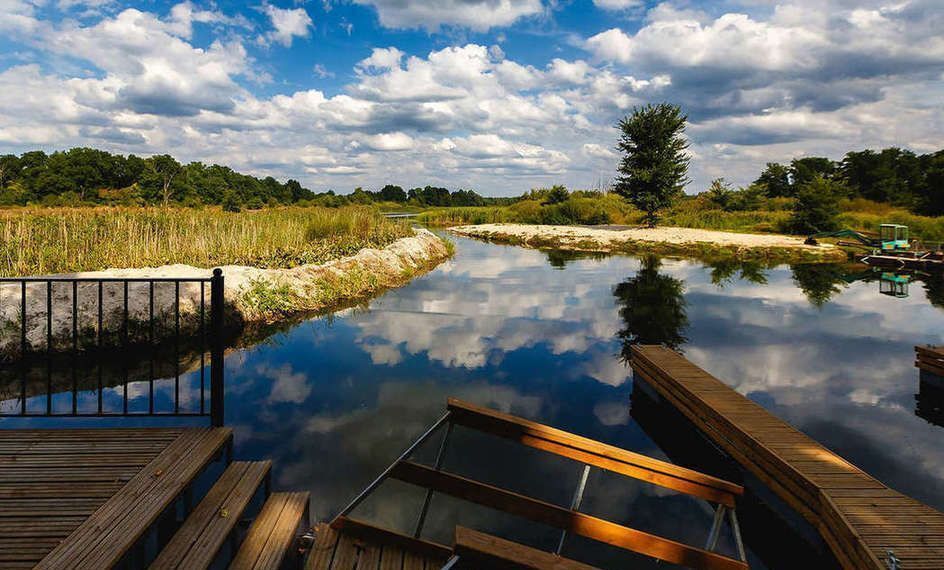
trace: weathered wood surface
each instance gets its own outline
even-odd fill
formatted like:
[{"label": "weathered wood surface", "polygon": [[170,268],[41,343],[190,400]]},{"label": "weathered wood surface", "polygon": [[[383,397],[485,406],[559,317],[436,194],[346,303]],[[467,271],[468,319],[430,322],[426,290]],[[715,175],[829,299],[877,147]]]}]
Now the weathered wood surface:
[{"label": "weathered wood surface", "polygon": [[458,568],[467,570],[485,568],[500,570],[596,570],[592,566],[484,533],[458,526],[455,531],[455,553],[459,558]]},{"label": "weathered wood surface", "polygon": [[685,415],[712,440],[768,486],[817,528],[844,568],[851,570],[886,569],[887,551],[892,550],[904,569],[944,569],[944,514],[890,488],[729,387],[672,350],[658,346],[638,346],[633,348],[631,362],[635,372]]},{"label": "weathered wood surface", "polygon": [[267,500],[249,530],[230,566],[230,570],[279,570],[288,556],[292,555],[296,534],[300,526],[307,525],[309,506],[309,492],[304,492],[273,493]]},{"label": "weathered wood surface", "polygon": [[736,497],[742,494],[743,490],[739,485],[692,470],[524,419],[450,398],[447,404],[455,423],[511,440],[527,446],[557,454],[580,462],[658,485],[734,508]]},{"label": "weathered wood surface", "polygon": [[944,347],[924,346],[915,346],[916,356],[915,366],[930,373],[944,378]]},{"label": "weathered wood surface", "polygon": [[0,568],[107,568],[114,564],[231,437],[230,429],[191,429],[124,428],[108,429],[0,430]]},{"label": "weathered wood surface", "polygon": [[195,570],[208,568],[214,560],[242,516],[243,512],[269,474],[271,467],[271,461],[255,462],[232,462],[202,500],[187,517],[169,542],[164,547],[150,566],[150,570]]},{"label": "weathered wood surface", "polygon": [[316,536],[314,544],[305,565],[305,570],[439,570],[445,562],[449,554],[449,549],[423,541],[417,541],[415,546],[410,542],[416,539],[348,519],[343,519],[337,530],[323,523],[316,526]]}]

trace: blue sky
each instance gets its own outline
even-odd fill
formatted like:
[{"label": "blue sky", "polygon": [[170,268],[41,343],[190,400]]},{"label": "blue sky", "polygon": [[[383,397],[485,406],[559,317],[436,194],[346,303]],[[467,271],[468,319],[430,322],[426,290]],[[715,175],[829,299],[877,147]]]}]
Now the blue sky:
[{"label": "blue sky", "polygon": [[631,0],[293,0],[250,3],[189,1],[122,3],[109,0],[0,0],[0,152],[91,146],[140,155],[169,152],[182,159],[224,163],[245,172],[297,179],[313,189],[347,192],[356,186],[375,188],[389,182],[407,186],[431,184],[475,189],[487,195],[509,195],[557,182],[579,189],[604,185],[615,175],[615,122],[637,105],[665,101],[680,104],[689,115],[692,164],[690,192],[700,191],[716,176],[741,185],[751,181],[766,162],[823,154],[837,159],[848,150],[896,145],[923,152],[944,148],[944,13],[938,0],[746,0],[650,2]]}]

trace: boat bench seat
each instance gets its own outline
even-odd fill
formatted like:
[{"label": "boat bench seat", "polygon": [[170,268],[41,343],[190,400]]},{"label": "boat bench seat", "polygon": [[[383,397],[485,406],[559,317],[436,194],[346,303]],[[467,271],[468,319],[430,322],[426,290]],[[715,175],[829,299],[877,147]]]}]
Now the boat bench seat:
[{"label": "boat bench seat", "polygon": [[551,553],[523,545],[458,525],[455,530],[455,541],[454,551],[457,558],[455,569],[491,568],[505,570],[596,570],[592,566]]}]

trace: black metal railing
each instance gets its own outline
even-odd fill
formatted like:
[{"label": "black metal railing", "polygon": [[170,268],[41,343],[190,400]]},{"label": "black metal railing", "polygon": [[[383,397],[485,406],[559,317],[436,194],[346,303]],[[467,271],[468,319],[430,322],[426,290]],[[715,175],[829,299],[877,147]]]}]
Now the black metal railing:
[{"label": "black metal railing", "polygon": [[[0,353],[2,357],[0,391],[0,417],[186,416],[210,416],[212,425],[223,425],[224,294],[222,270],[214,269],[211,277],[133,277],[44,277],[0,278]],[[182,406],[181,383],[183,359],[190,370],[183,373],[197,384],[199,405]],[[161,410],[154,384],[172,379],[172,409]],[[136,388],[146,383],[146,410],[132,407],[129,386]],[[117,410],[105,405],[104,390],[118,387],[121,400]],[[68,394],[72,404],[64,410],[55,409],[54,402]],[[81,405],[79,401],[94,393],[95,401]]]}]

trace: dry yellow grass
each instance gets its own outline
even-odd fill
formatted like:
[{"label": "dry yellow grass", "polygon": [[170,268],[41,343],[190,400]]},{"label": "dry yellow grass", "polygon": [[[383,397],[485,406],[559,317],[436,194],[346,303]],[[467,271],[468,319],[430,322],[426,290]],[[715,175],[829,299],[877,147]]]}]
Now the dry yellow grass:
[{"label": "dry yellow grass", "polygon": [[0,210],[0,276],[18,276],[121,268],[144,267],[181,263],[205,267],[234,264],[262,267],[289,267],[307,263],[318,263],[351,254],[364,247],[381,247],[412,233],[408,225],[383,218],[374,208],[352,206],[343,208],[289,207],[231,213],[215,208],[23,208]]}]

